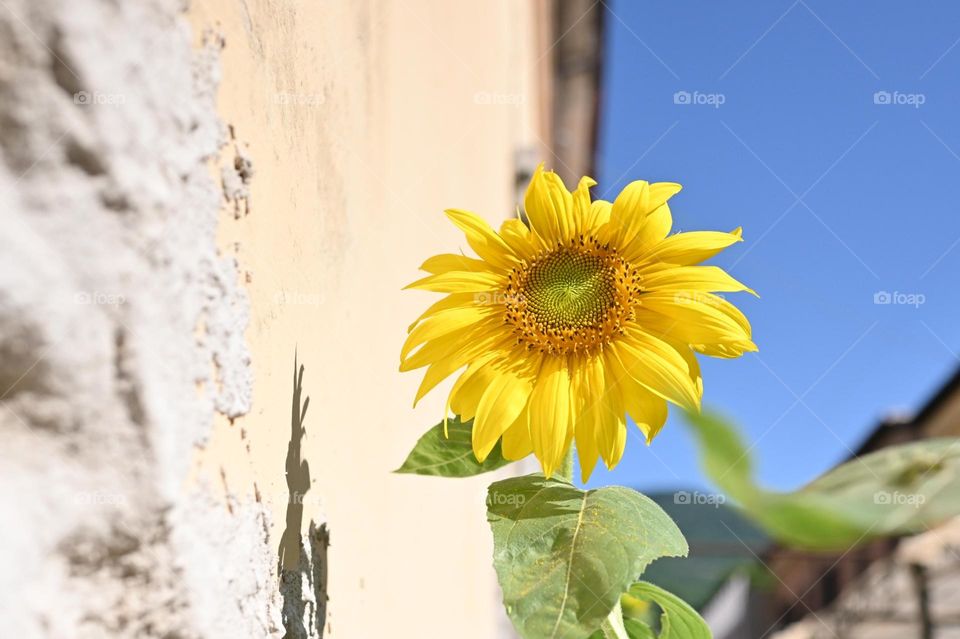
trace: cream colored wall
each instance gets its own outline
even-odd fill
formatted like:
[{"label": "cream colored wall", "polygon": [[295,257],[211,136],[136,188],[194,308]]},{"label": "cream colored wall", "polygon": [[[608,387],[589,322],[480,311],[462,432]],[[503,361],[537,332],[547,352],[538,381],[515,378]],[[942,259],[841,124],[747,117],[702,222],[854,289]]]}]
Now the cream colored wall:
[{"label": "cream colored wall", "polygon": [[213,481],[231,494],[252,498],[255,485],[274,516],[268,542],[275,548],[282,533],[286,503],[284,464],[289,438],[294,351],[305,368],[304,393],[310,397],[303,453],[313,478],[304,521],[326,522],[331,533],[328,636],[361,639],[377,637],[496,637],[503,626],[482,499],[490,477],[455,481],[391,475],[420,434],[441,417],[442,392],[410,409],[420,374],[398,374],[398,351],[408,325],[433,298],[429,293],[400,291],[426,256],[468,247],[441,212],[448,207],[472,208],[496,224],[514,208],[514,152],[519,147],[540,145],[544,139],[549,41],[542,2],[312,2],[293,0],[197,0],[189,15],[197,33],[216,27],[225,39],[218,110],[255,166],[246,216],[223,215],[220,246],[236,256],[252,303],[248,337],[254,373],[253,411],[231,424],[222,419],[195,461],[194,481]]}]

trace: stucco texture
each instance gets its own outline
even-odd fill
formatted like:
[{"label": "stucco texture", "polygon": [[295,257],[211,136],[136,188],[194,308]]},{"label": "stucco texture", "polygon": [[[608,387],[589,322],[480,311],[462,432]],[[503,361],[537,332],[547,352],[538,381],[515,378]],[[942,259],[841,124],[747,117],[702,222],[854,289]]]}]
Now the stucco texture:
[{"label": "stucco texture", "polygon": [[203,481],[185,485],[195,448],[206,440],[215,413],[237,415],[249,409],[251,371],[243,333],[249,315],[234,260],[216,250],[216,231],[222,202],[210,168],[226,133],[214,110],[220,42],[210,37],[195,47],[179,3],[158,0],[130,3],[78,0],[68,7],[48,0],[10,0],[0,10],[0,260],[0,510],[3,514],[0,566],[0,635],[19,638],[182,637],[268,636],[278,628],[264,527],[268,513],[256,503],[231,514]]}]

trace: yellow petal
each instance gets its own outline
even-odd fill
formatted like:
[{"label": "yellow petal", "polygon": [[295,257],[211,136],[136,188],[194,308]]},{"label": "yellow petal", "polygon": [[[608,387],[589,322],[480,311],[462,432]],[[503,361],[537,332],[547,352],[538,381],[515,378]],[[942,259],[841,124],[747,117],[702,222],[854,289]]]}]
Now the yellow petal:
[{"label": "yellow petal", "polygon": [[427,369],[415,397],[414,406],[430,391],[446,378],[470,363],[484,363],[496,357],[502,357],[504,352],[513,344],[511,339],[502,339],[498,344],[491,339],[470,341],[465,346],[462,342],[452,355],[445,356],[430,364]]},{"label": "yellow petal", "polygon": [[[617,380],[624,409],[634,420],[638,427],[644,435],[648,444],[664,425],[667,415],[667,404],[663,398],[653,393],[634,380],[624,368],[620,358],[614,353],[608,353],[605,359],[608,367],[612,372],[612,377]],[[691,354],[692,364],[695,368],[691,375],[698,389],[702,389],[702,384],[699,380],[699,367]],[[689,347],[682,347],[689,352]]]},{"label": "yellow petal", "polygon": [[529,429],[528,418],[525,409],[503,435],[502,442],[502,451],[504,458],[513,461],[523,459],[533,452],[532,443]]},{"label": "yellow petal", "polygon": [[648,215],[636,233],[621,250],[624,259],[632,261],[647,253],[666,238],[672,227],[672,218],[670,210],[667,204],[663,204]]},{"label": "yellow petal", "polygon": [[487,353],[476,358],[468,365],[466,369],[455,381],[448,395],[443,414],[443,428],[445,437],[449,437],[448,428],[448,417],[451,411],[451,406],[465,384],[479,372],[484,370],[488,365],[498,354],[492,353]]},{"label": "yellow petal", "polygon": [[575,440],[582,481],[586,483],[589,479],[599,457],[599,451],[597,445],[597,430],[600,426],[601,406],[603,387],[603,365],[601,356],[583,358],[576,367],[572,379],[574,397],[577,401],[577,416],[575,422]]},{"label": "yellow petal", "polygon": [[480,322],[465,336],[458,335],[452,336],[448,335],[426,343],[400,363],[400,371],[405,372],[440,361],[445,358],[460,358],[472,353],[478,348],[489,348],[492,343],[510,338],[510,333],[504,331],[502,320],[494,316],[485,319]]},{"label": "yellow petal", "polygon": [[532,384],[530,380],[517,377],[514,373],[499,371],[484,392],[477,407],[472,433],[472,446],[477,460],[482,463],[505,431],[514,423],[525,407],[532,389]]},{"label": "yellow petal", "polygon": [[721,268],[714,266],[676,266],[678,267],[660,268],[653,272],[643,272],[642,284],[644,288],[653,291],[664,290],[675,291],[679,294],[694,292],[736,292],[745,291],[757,295],[754,291],[731,276]]},{"label": "yellow petal", "polygon": [[624,413],[617,414],[613,408],[609,408],[605,413],[599,429],[599,445],[600,455],[608,469],[612,470],[620,461],[625,449],[627,433]]},{"label": "yellow petal", "polygon": [[585,176],[581,178],[577,188],[572,194],[573,210],[572,208],[574,230],[572,236],[584,231],[586,228],[586,222],[592,220],[591,213],[592,204],[590,194],[590,188],[597,184],[594,179]]},{"label": "yellow petal", "polygon": [[[599,419],[595,430],[597,445],[600,455],[608,469],[614,468],[620,460],[625,449],[626,439],[625,409],[622,393],[623,388],[611,375],[605,378],[605,388],[599,399]],[[605,363],[614,356],[608,348],[604,355]],[[610,370],[609,363],[606,370]]]},{"label": "yellow petal", "polygon": [[566,240],[573,236],[574,225],[572,211],[572,197],[560,178],[555,173],[544,171],[542,163],[535,171],[525,195],[524,208],[533,229],[544,241],[544,246],[555,246],[557,242]]},{"label": "yellow petal", "polygon": [[699,410],[700,402],[700,394],[690,375],[689,367],[683,356],[667,343],[641,330],[629,328],[622,338],[613,344],[610,350],[617,356],[630,377],[656,395],[690,410]]},{"label": "yellow petal", "polygon": [[667,402],[661,398],[643,389],[637,389],[627,400],[627,410],[644,436],[648,446],[664,426],[668,413]]},{"label": "yellow petal", "polygon": [[616,197],[613,204],[613,216],[623,220],[631,218],[642,218],[651,213],[665,203],[683,188],[680,184],[667,182],[653,183],[651,184],[645,181],[634,181],[627,185]]},{"label": "yellow petal", "polygon": [[[414,349],[428,341],[433,340],[454,333],[461,333],[465,330],[472,328],[475,323],[502,311],[496,307],[475,304],[467,306],[460,306],[442,311],[422,321],[410,332],[401,349],[400,357],[402,361]],[[462,334],[458,337],[463,338]]]},{"label": "yellow petal", "polygon": [[514,252],[519,257],[528,261],[533,259],[539,250],[539,245],[534,244],[535,241],[528,226],[521,219],[511,218],[502,223],[500,232],[501,236]]},{"label": "yellow petal", "polygon": [[432,316],[442,311],[463,306],[474,304],[477,302],[477,294],[473,293],[458,293],[448,295],[433,304],[414,322],[408,327],[407,332],[410,333],[419,323]]},{"label": "yellow petal", "polygon": [[435,274],[453,271],[494,272],[494,267],[482,260],[477,259],[458,254],[440,254],[427,259],[421,266],[420,269],[429,273]]},{"label": "yellow petal", "polygon": [[619,228],[618,239],[621,246],[632,244],[642,227],[646,226],[647,218],[665,204],[667,200],[681,190],[681,185],[673,183],[658,183],[650,184],[645,181],[636,181],[627,185],[616,198],[613,203],[611,218]]},{"label": "yellow petal", "polygon": [[493,265],[505,269],[509,269],[516,265],[517,259],[510,248],[485,220],[473,213],[466,211],[454,209],[449,209],[444,212],[457,227],[463,231],[469,244],[481,259]]},{"label": "yellow petal", "polygon": [[752,341],[748,340],[740,342],[732,342],[724,344],[693,344],[692,347],[696,352],[713,357],[719,358],[730,359],[741,357],[746,352],[758,352],[758,347]]},{"label": "yellow petal", "polygon": [[568,434],[573,435],[573,409],[571,398],[569,373],[562,358],[547,357],[531,394],[528,412],[529,428],[535,454],[539,458],[545,475],[549,478],[555,472],[562,462],[568,441]]},{"label": "yellow petal", "polygon": [[650,251],[645,257],[652,261],[659,261],[682,265],[688,265],[697,264],[712,257],[724,249],[735,243],[742,241],[742,229],[739,227],[729,233],[710,231],[702,231],[678,233],[665,239]]},{"label": "yellow petal", "polygon": [[600,455],[596,441],[596,432],[599,427],[599,421],[592,416],[582,416],[576,425],[575,436],[577,456],[579,463],[582,482],[586,483],[592,474]]},{"label": "yellow petal", "polygon": [[[710,293],[702,292],[695,295],[659,292],[642,295],[642,307],[636,313],[637,323],[656,335],[692,344],[737,342],[750,339],[750,326],[746,319],[735,306]],[[652,321],[648,318],[648,313],[658,314],[666,318]]]},{"label": "yellow petal", "polygon": [[603,200],[596,200],[591,203],[588,215],[584,218],[583,226],[584,232],[595,234],[605,225],[609,222],[611,214],[612,206],[610,202]]},{"label": "yellow petal", "polygon": [[691,344],[698,352],[717,357],[738,357],[744,352],[757,350],[755,345],[740,327],[736,328],[725,319],[721,330],[700,321],[698,316],[673,317],[641,309],[636,312],[636,322],[650,333],[660,338]]},{"label": "yellow petal", "polygon": [[479,292],[496,291],[506,286],[506,280],[503,276],[484,272],[451,271],[427,276],[408,285],[404,289],[418,289],[444,293]]},{"label": "yellow petal", "polygon": [[490,363],[491,359],[485,358],[471,364],[458,381],[458,388],[456,393],[451,393],[450,400],[450,405],[454,413],[460,416],[463,421],[475,418],[477,408],[486,390],[493,382],[497,375],[495,367]]}]

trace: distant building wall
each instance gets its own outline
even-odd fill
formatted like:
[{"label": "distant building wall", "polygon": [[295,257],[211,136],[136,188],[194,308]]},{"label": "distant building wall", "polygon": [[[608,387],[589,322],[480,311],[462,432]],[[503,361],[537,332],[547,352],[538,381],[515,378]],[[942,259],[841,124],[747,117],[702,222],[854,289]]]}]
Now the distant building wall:
[{"label": "distant building wall", "polygon": [[[910,539],[878,539],[841,553],[810,553],[777,546],[764,556],[765,563],[775,576],[767,600],[768,627],[791,627],[782,635],[782,639],[829,636],[845,637],[960,637],[960,630],[956,626],[960,605],[955,609],[945,603],[960,592],[960,523],[955,522]],[[960,437],[960,376],[959,372],[945,384],[913,418],[886,421],[876,428],[857,450],[856,455],[864,455],[883,448],[931,437]],[[924,619],[935,625],[935,635],[918,634],[924,627]],[[940,602],[935,609],[925,610],[922,597]],[[823,634],[827,626],[836,634]]]},{"label": "distant building wall", "polygon": [[895,553],[873,564],[828,608],[807,613],[803,620],[774,635],[775,639],[955,639],[960,637],[960,518],[952,522],[923,534],[903,540]]}]

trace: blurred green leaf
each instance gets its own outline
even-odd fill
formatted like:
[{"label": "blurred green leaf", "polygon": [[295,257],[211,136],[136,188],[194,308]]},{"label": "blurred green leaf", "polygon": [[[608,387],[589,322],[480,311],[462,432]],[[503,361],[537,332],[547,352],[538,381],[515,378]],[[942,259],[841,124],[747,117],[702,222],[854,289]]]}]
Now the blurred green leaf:
[{"label": "blurred green leaf", "polygon": [[739,505],[745,513],[781,542],[809,549],[843,549],[872,537],[905,534],[921,531],[960,513],[960,439],[948,438],[932,439],[886,448],[842,464],[800,490],[787,493],[768,491],[755,484],[749,453],[733,425],[718,416],[706,413],[699,415],[687,414],[698,442],[702,464],[708,476]]},{"label": "blurred green leaf", "polygon": [[488,492],[488,517],[494,537],[494,564],[503,593],[506,610],[523,639],[542,639],[546,638],[583,639],[595,632],[618,603],[620,597],[652,561],[663,556],[684,556],[688,550],[686,542],[673,521],[651,500],[638,492],[621,487],[612,487],[583,491],[563,481],[548,479],[539,474],[503,480],[492,484]]},{"label": "blurred green leaf", "polygon": [[[764,579],[768,574],[757,569],[757,557],[762,555],[772,542],[769,535],[728,501],[725,495],[704,493],[694,490],[647,493],[673,519],[684,535],[691,550],[687,558],[666,558],[656,561],[645,571],[643,579],[672,592],[696,609],[701,610],[732,574],[751,574]],[[628,603],[624,602],[624,615],[629,615]]]},{"label": "blurred green leaf", "polygon": [[471,437],[473,420],[461,422],[460,417],[448,420],[448,430],[449,438],[445,436],[442,422],[432,428],[420,438],[400,468],[393,472],[448,477],[468,477],[498,469],[512,462],[502,456],[500,441],[482,464],[477,461],[472,449]]}]

